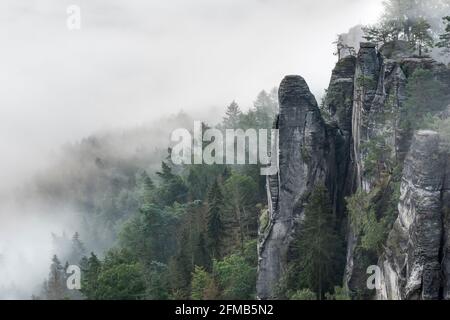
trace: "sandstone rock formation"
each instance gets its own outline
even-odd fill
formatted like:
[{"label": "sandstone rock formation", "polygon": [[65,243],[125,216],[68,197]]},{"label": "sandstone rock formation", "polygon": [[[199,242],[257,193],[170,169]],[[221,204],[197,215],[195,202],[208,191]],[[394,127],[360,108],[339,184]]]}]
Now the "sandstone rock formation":
[{"label": "sandstone rock formation", "polygon": [[279,90],[280,113],[278,118],[279,140],[279,171],[277,176],[268,177],[269,222],[262,235],[259,244],[259,259],[257,287],[258,297],[262,299],[276,298],[276,287],[286,266],[288,249],[295,226],[302,219],[304,203],[313,186],[319,183],[325,183],[329,171],[328,156],[331,152],[326,128],[315,99],[311,93],[304,79],[299,76],[287,76],[281,83]]},{"label": "sandstone rock formation", "polygon": [[[379,299],[450,299],[450,192],[449,155],[436,132],[428,131],[411,132],[399,125],[405,111],[406,89],[409,77],[419,68],[430,70],[435,77],[450,89],[450,68],[431,59],[411,57],[399,47],[385,48],[380,51],[372,43],[361,43],[358,56],[346,56],[339,61],[333,71],[327,94],[320,111],[304,79],[299,76],[287,76],[281,84],[279,93],[280,113],[277,123],[279,134],[279,174],[268,178],[268,225],[261,231],[258,250],[259,256],[257,289],[258,297],[262,299],[276,298],[277,285],[285,272],[289,257],[288,252],[294,233],[302,222],[305,205],[313,188],[319,184],[324,184],[329,192],[334,211],[347,244],[347,256],[342,286],[352,292],[364,291],[366,285],[368,261],[381,266],[383,278],[382,289],[369,294]],[[370,192],[382,184],[382,194],[392,193],[395,170],[402,167],[401,180],[401,194],[397,216],[382,253],[377,256],[364,256],[357,250],[360,240],[350,225],[345,198],[360,190]],[[377,160],[376,172],[371,172],[366,163],[369,156],[368,144],[378,145],[383,140],[384,151]],[[385,213],[386,205],[377,205],[377,216],[381,219]]]}]

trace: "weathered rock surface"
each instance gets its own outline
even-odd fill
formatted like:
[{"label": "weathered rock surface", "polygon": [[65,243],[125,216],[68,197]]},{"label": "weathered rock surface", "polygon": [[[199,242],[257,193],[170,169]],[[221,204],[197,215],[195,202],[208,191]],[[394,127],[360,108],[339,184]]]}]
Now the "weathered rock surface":
[{"label": "weathered rock surface", "polygon": [[329,187],[329,191],[333,198],[333,207],[338,218],[344,217],[345,205],[344,198],[354,192],[355,186],[355,176],[354,163],[352,157],[352,117],[353,109],[354,79],[356,64],[356,58],[353,56],[347,56],[339,61],[332,73],[331,80],[326,95],[325,105],[332,121],[331,126],[335,132],[331,134],[334,138],[335,153],[334,158],[335,170],[331,170],[333,180]]},{"label": "weathered rock surface", "polygon": [[[363,43],[357,58],[356,67],[352,126],[353,148],[353,155],[356,166],[356,180],[359,188],[369,193],[378,184],[382,176],[391,174],[395,170],[395,166],[403,163],[410,148],[413,133],[403,128],[400,123],[405,109],[407,79],[419,68],[432,71],[436,78],[450,87],[450,70],[444,65],[428,58],[412,58],[401,56],[394,60],[388,59],[377,51],[375,47],[368,43]],[[354,291],[365,289],[357,286],[365,286],[364,281],[360,281],[361,276],[366,277],[364,269],[360,262],[367,265],[366,260],[356,256],[355,250],[358,240],[349,227],[348,236],[347,264],[344,279],[344,285]],[[382,142],[383,151],[378,160],[376,172],[370,172],[366,165],[369,144],[380,146]],[[355,272],[355,267],[360,269]],[[383,211],[378,214],[383,215]]]},{"label": "weathered rock surface", "polygon": [[448,298],[448,285],[446,279],[441,277],[441,267],[444,275],[449,275],[445,270],[448,266],[448,261],[443,256],[443,252],[448,250],[446,238],[448,234],[448,224],[445,209],[449,204],[445,198],[446,188],[446,168],[449,163],[448,154],[440,148],[440,136],[434,131],[419,131],[415,136],[409,153],[405,161],[401,189],[401,196],[399,206],[399,215],[389,236],[384,253],[380,259],[380,266],[382,270],[382,287],[377,293],[379,299],[441,299],[443,293],[442,288],[446,288],[444,292],[444,298]]}]

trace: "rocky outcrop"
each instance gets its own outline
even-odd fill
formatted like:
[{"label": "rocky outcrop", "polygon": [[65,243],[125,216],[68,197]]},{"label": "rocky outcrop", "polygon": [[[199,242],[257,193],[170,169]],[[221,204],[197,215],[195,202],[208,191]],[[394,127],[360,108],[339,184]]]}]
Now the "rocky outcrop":
[{"label": "rocky outcrop", "polygon": [[434,131],[419,131],[415,136],[409,153],[405,161],[401,187],[401,195],[398,209],[399,215],[389,236],[384,253],[381,257],[379,265],[382,271],[382,285],[377,294],[379,299],[420,299],[427,300],[432,299],[449,298],[448,283],[448,231],[448,213],[445,209],[449,207],[448,196],[448,180],[446,170],[449,164],[448,153],[440,147],[440,136]]},{"label": "rocky outcrop", "polygon": [[352,154],[352,116],[353,110],[354,80],[356,64],[356,58],[353,56],[347,56],[339,61],[332,73],[331,80],[327,92],[325,103],[326,110],[330,117],[330,126],[335,130],[333,134],[334,138],[335,152],[335,171],[334,180],[331,184],[328,191],[333,195],[333,207],[338,218],[344,217],[345,205],[344,198],[354,192],[355,186],[355,175],[354,164]]},{"label": "rocky outcrop", "polygon": [[330,140],[327,133],[326,125],[320,114],[319,108],[304,79],[299,76],[287,76],[282,82],[279,89],[279,95],[280,113],[278,118],[279,140],[279,170],[277,175],[268,178],[268,195],[269,201],[268,224],[260,238],[258,249],[259,255],[257,289],[258,298],[263,299],[276,298],[276,288],[286,268],[288,260],[287,254],[296,226],[303,218],[305,201],[315,185],[320,184],[325,184],[329,173]]}]

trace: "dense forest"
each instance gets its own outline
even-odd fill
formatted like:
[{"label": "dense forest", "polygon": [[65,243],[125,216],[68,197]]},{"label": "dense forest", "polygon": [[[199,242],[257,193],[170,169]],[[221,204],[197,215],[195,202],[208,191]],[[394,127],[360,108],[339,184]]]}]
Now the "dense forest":
[{"label": "dense forest", "polygon": [[[63,178],[51,180],[44,176],[36,183],[42,194],[66,199],[72,197],[73,204],[83,212],[83,223],[73,236],[53,235],[55,254],[50,264],[50,272],[40,291],[32,298],[41,299],[255,299],[258,261],[257,240],[268,224],[268,203],[265,176],[260,176],[260,165],[174,165],[171,161],[170,148],[165,152],[151,150],[129,163],[124,160],[97,156],[103,147],[101,139],[91,138],[69,150],[73,153],[86,152],[91,172],[78,182],[70,172],[70,190],[77,190],[77,195],[59,187]],[[362,143],[365,179],[371,183],[371,188],[357,190],[345,199],[341,215],[333,210],[327,186],[317,186],[309,196],[302,225],[296,233],[289,249],[289,264],[277,288],[277,298],[300,300],[330,299],[341,300],[371,298],[366,291],[350,291],[342,282],[346,262],[347,222],[358,237],[356,253],[364,265],[376,264],[397,217],[403,163],[393,158],[388,139],[391,130]],[[385,11],[378,24],[363,27],[364,38],[393,60],[399,54],[417,59],[427,58],[436,49],[443,59],[448,59],[450,48],[450,1],[385,0]],[[440,132],[446,139],[450,137],[450,117],[444,114],[450,102],[447,84],[428,68],[416,68],[408,76],[402,110],[396,112],[396,93],[391,94],[377,122],[387,128],[391,123],[409,139],[417,129],[431,129]],[[263,91],[258,95],[252,108],[244,113],[234,100],[226,109],[222,122],[213,127],[220,129],[272,129],[279,109],[277,88],[269,92]],[[327,91],[324,96],[320,108],[321,115],[328,124],[332,123],[336,110],[330,110],[333,101],[340,99],[340,92]],[[82,271],[81,290],[68,290],[66,269],[70,265],[79,265]],[[355,56],[357,49],[347,45],[340,36],[337,42],[338,67],[345,68],[345,56]],[[356,84],[367,90],[376,85],[369,78],[354,79]],[[145,164],[147,155],[153,153],[152,163],[161,160],[158,169]],[[203,123],[205,129],[211,124]],[[303,158],[309,157],[305,150]],[[450,145],[447,139],[444,148]]]},{"label": "dense forest", "polygon": [[[115,186],[94,203],[80,203],[90,212],[94,213],[95,217],[85,217],[96,226],[88,237],[106,237],[107,241],[114,241],[118,244],[105,252],[89,252],[78,233],[72,237],[53,235],[55,251],[63,254],[53,256],[48,279],[44,283],[42,293],[35,295],[36,299],[63,299],[67,298],[110,299],[254,299],[257,261],[256,244],[260,212],[266,209],[265,177],[260,175],[259,165],[190,165],[176,166],[171,162],[170,149],[157,172],[150,172],[140,169],[122,171],[123,178],[112,180]],[[235,101],[227,107],[222,123],[216,127],[222,129],[272,128],[278,105],[275,88],[269,93],[263,91],[258,95],[252,108],[247,112],[242,112]],[[83,275],[81,292],[66,289],[66,269],[69,264],[80,265]],[[102,233],[102,224],[111,229],[106,235]]]}]

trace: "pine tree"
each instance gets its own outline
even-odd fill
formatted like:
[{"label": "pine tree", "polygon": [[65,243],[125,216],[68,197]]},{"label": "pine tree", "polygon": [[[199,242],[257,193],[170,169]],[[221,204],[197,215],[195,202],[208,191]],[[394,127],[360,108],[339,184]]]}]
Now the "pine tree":
[{"label": "pine tree", "polygon": [[340,276],[338,260],[342,247],[335,229],[335,218],[331,206],[328,193],[325,187],[317,186],[310,196],[309,202],[305,208],[305,219],[300,231],[300,235],[295,244],[295,247],[298,251],[298,256],[297,267],[299,271],[298,278],[300,284],[302,288],[307,288],[317,293],[319,299],[323,298],[325,293],[331,290]]},{"label": "pine tree", "polygon": [[179,247],[177,253],[174,255],[169,263],[169,278],[170,286],[172,293],[172,297],[175,299],[188,299],[190,295],[190,286],[193,268],[192,259],[192,253],[189,246],[189,235],[187,230],[184,230],[181,235],[179,242]]},{"label": "pine tree", "polygon": [[176,202],[179,203],[183,203],[187,200],[188,192],[186,185],[183,180],[180,176],[173,173],[170,165],[163,161],[162,164],[162,170],[156,174],[161,178],[161,184],[157,191],[157,197],[155,201],[162,206],[170,206]]},{"label": "pine tree", "polygon": [[69,257],[69,262],[72,264],[78,264],[83,256],[84,256],[86,250],[84,245],[80,239],[80,236],[78,232],[75,232],[75,233],[72,238],[71,253]]},{"label": "pine tree", "polygon": [[276,100],[274,101],[270,95],[266,91],[262,90],[258,95],[254,104],[254,110],[256,118],[258,128],[271,129],[275,115],[276,115],[278,107],[278,101]]},{"label": "pine tree", "polygon": [[[153,201],[154,197],[154,189],[155,187],[153,182],[146,171],[143,171],[142,173],[137,176],[137,190],[139,197],[139,201],[141,204],[145,203],[149,203]],[[163,170],[164,172],[164,167]]]},{"label": "pine tree", "polygon": [[60,300],[65,299],[67,286],[66,285],[66,276],[64,272],[64,268],[56,255],[54,255],[52,259],[52,263],[50,267],[50,271],[48,279],[46,283],[46,300]]},{"label": "pine tree", "polygon": [[391,41],[398,40],[400,31],[397,25],[394,21],[383,21],[377,25],[371,26],[363,27],[364,37],[366,40],[375,43],[379,47]]},{"label": "pine tree", "polygon": [[227,107],[226,114],[226,115],[223,119],[223,125],[225,129],[233,129],[238,127],[239,125],[240,118],[242,114],[238,104],[234,101]]},{"label": "pine tree", "polygon": [[208,195],[208,219],[207,232],[209,240],[210,248],[213,258],[220,258],[223,231],[222,212],[224,205],[224,200],[222,192],[219,185],[217,181],[215,181]]},{"label": "pine tree", "polygon": [[254,180],[248,176],[235,173],[233,173],[231,177],[224,183],[224,190],[227,197],[224,201],[226,210],[231,216],[232,221],[239,236],[239,244],[240,248],[243,248],[245,242],[248,238],[255,237],[257,232],[257,211],[254,205],[256,202],[256,191],[258,187]]},{"label": "pine tree", "polygon": [[161,164],[161,171],[157,172],[156,174],[161,178],[163,182],[169,182],[175,177],[173,173],[172,174],[172,169],[167,163],[163,161]]},{"label": "pine tree", "polygon": [[446,23],[445,32],[439,36],[440,40],[437,44],[437,47],[442,48],[444,49],[444,53],[450,54],[450,16],[448,16],[443,18],[445,25]]},{"label": "pine tree", "polygon": [[87,299],[92,300],[98,299],[98,291],[97,293],[98,285],[98,280],[101,270],[101,262],[95,254],[92,252],[89,258],[85,257],[83,258],[81,263],[82,275],[83,275],[82,280],[81,292],[85,295]]},{"label": "pine tree", "polygon": [[419,18],[417,22],[412,26],[411,30],[411,34],[410,41],[413,47],[418,50],[420,57],[423,52],[428,52],[428,50],[434,46],[434,41],[433,37],[431,33],[431,26],[425,19]]},{"label": "pine tree", "polygon": [[196,242],[193,247],[194,253],[194,265],[197,266],[202,267],[206,270],[211,270],[212,264],[211,258],[208,251],[207,242],[203,233],[202,231],[198,236],[198,238]]},{"label": "pine tree", "polygon": [[384,17],[383,17],[385,21],[391,21],[395,24],[398,29],[400,29],[404,36],[408,42],[410,40],[411,28],[417,15],[415,11],[417,7],[416,0],[386,0],[383,2],[385,10]]}]

